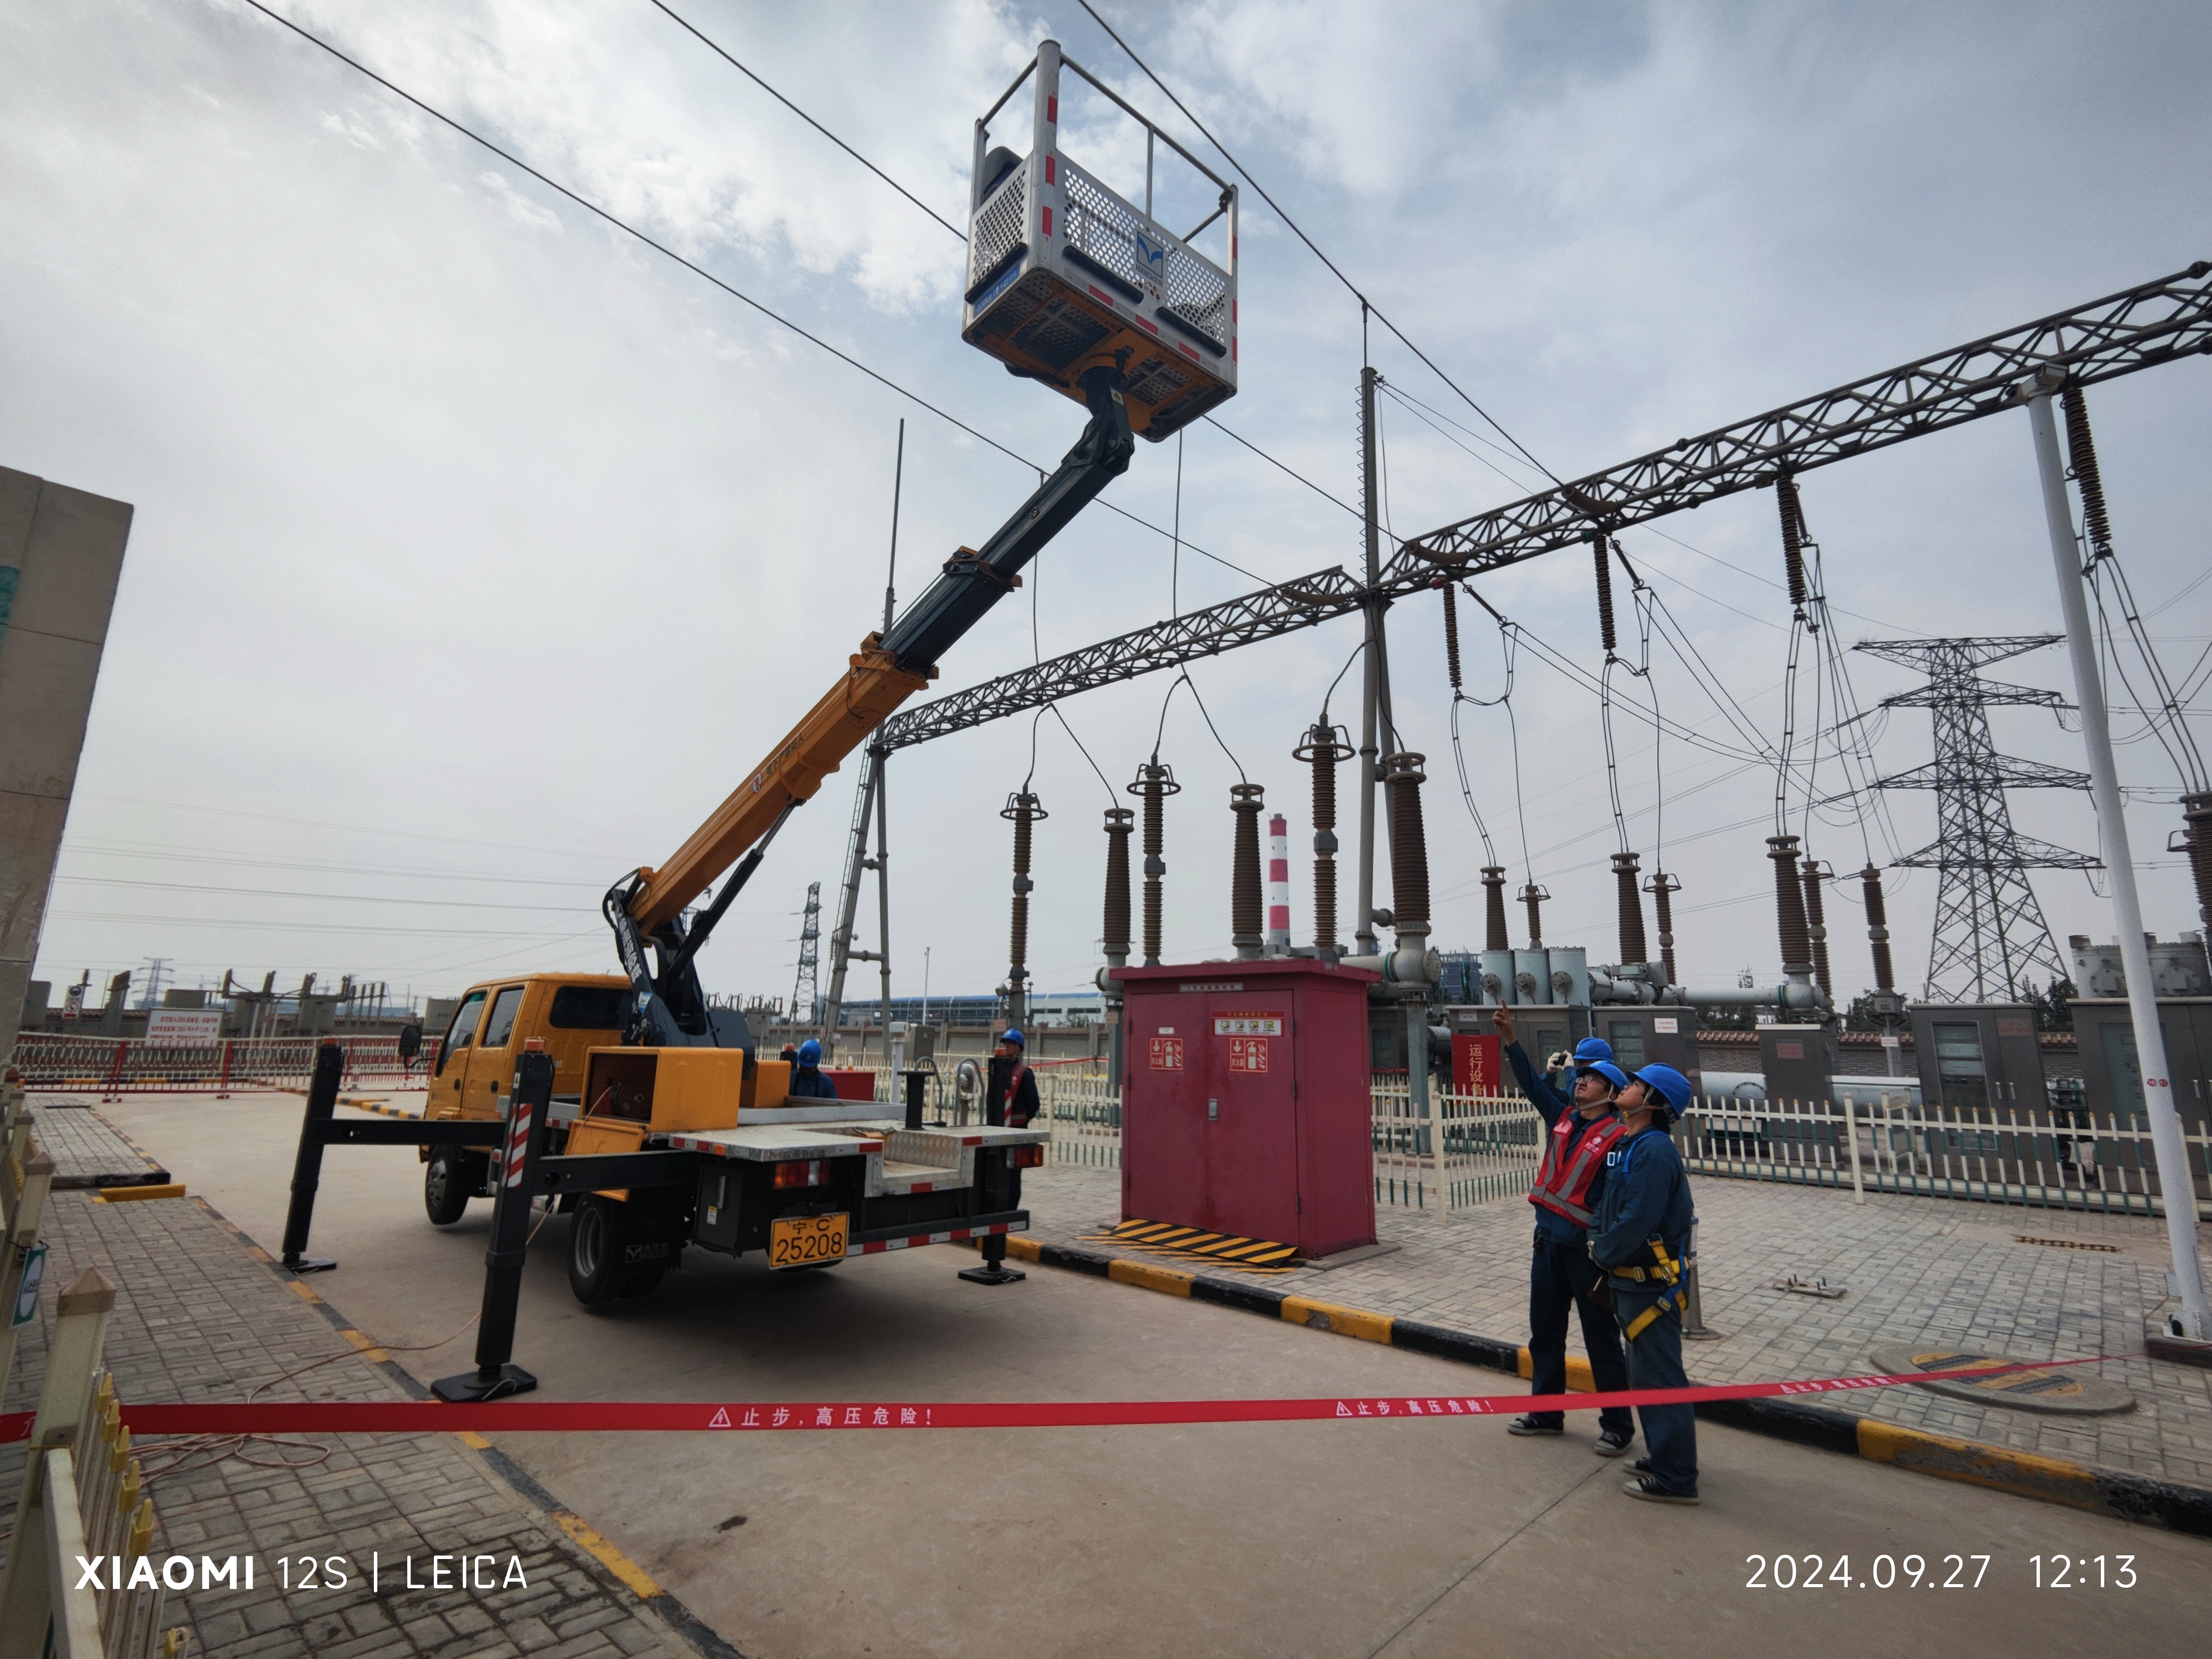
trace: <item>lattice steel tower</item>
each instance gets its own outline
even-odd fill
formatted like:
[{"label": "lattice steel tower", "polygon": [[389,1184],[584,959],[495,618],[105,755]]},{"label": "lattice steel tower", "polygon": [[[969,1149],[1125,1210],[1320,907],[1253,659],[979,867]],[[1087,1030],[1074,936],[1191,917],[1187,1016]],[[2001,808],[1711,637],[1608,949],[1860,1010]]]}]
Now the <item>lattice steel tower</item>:
[{"label": "lattice steel tower", "polygon": [[807,893],[790,1015],[792,1024],[813,1024],[818,1000],[817,978],[821,882],[810,883]]},{"label": "lattice steel tower", "polygon": [[1875,782],[1879,789],[1924,788],[1936,792],[1937,842],[1895,861],[1899,866],[1936,868],[1940,877],[1925,994],[1927,1000],[2027,1001],[2038,975],[2045,984],[2067,974],[2025,872],[2039,868],[2086,870],[2099,867],[2099,860],[2018,834],[2013,827],[2004,792],[2008,787],[2087,788],[2087,775],[1996,753],[1984,710],[1992,705],[2063,706],[2057,692],[1982,680],[1978,668],[2060,641],[2061,635],[1862,642],[1853,648],[1926,672],[1928,685],[1883,700],[1882,708],[1928,708],[1933,715],[1936,758],[1929,764]]}]

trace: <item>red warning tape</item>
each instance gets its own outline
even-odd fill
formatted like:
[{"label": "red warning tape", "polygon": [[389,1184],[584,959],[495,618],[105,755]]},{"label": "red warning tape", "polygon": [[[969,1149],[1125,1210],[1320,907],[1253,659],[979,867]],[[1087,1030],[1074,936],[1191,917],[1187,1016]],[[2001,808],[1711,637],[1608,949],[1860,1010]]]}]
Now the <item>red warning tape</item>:
[{"label": "red warning tape", "polygon": [[[488,1404],[449,1404],[440,1401],[302,1402],[123,1406],[122,1422],[135,1436],[324,1432],[367,1433],[763,1431],[945,1428],[1029,1428],[1328,1419],[1409,1420],[1531,1411],[1549,1412],[1815,1395],[2095,1364],[2118,1356],[2099,1357],[1904,1374],[1595,1393],[1102,1402],[708,1402],[504,1401]],[[29,1438],[33,1413],[0,1414],[0,1444]]]}]

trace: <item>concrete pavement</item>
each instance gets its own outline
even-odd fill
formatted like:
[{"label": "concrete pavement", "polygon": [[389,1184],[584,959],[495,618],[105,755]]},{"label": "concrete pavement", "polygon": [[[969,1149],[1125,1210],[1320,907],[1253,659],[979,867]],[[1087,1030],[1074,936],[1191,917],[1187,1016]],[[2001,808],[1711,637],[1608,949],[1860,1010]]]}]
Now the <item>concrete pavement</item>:
[{"label": "concrete pavement", "polygon": [[[1611,1609],[1595,1628],[1656,1620],[1712,1654],[1866,1652],[1936,1642],[1970,1651],[2126,1643],[2142,1655],[2199,1650],[2204,1543],[1709,1427],[1701,1433],[1707,1502],[1696,1510],[1637,1504],[1617,1490],[1624,1469],[1590,1455],[1587,1427],[1561,1443],[1511,1440],[1498,1422],[1443,1421],[775,1437],[507,1436],[501,1448],[745,1655],[1364,1655],[1506,1651],[1542,1639],[1589,1641],[1593,1602]],[[797,1276],[693,1254],[651,1298],[589,1315],[568,1295],[556,1218],[529,1263],[516,1356],[556,1398],[1097,1399],[1491,1392],[1496,1380],[1448,1363],[1050,1271],[994,1291],[953,1277],[971,1259],[951,1249],[913,1251]],[[333,1149],[327,1157],[313,1247],[343,1264],[313,1286],[379,1342],[434,1342],[465,1324],[480,1296],[488,1203],[449,1231],[428,1225],[411,1149]],[[136,1098],[103,1110],[154,1157],[264,1243],[279,1235],[301,1102],[278,1097]],[[1913,1553],[1945,1576],[1945,1555],[1991,1556],[1979,1589],[1875,1589],[1875,1558]],[[2060,1554],[2133,1558],[2133,1588],[2033,1592],[2034,1557]],[[1747,1589],[1748,1556],[1850,1557],[1851,1589]],[[472,1332],[434,1353],[394,1356],[423,1379],[466,1368]]]}]

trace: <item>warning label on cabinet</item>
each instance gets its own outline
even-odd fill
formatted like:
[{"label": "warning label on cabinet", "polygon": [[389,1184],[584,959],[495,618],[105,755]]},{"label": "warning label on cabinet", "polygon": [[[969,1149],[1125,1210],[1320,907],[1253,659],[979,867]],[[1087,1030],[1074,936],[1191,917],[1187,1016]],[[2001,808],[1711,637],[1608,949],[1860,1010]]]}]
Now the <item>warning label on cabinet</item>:
[{"label": "warning label on cabinet", "polygon": [[1269,1072],[1269,1040],[1264,1036],[1231,1037],[1229,1048],[1229,1069],[1233,1073],[1263,1073]]},{"label": "warning label on cabinet", "polygon": [[1150,1039],[1150,1069],[1164,1071],[1179,1071],[1184,1069],[1183,1051],[1183,1039],[1173,1036],[1156,1036]]},{"label": "warning label on cabinet", "polygon": [[1284,1017],[1279,1012],[1235,1012],[1218,1015],[1214,1018],[1215,1035],[1234,1037],[1245,1036],[1279,1036],[1284,1034]]}]

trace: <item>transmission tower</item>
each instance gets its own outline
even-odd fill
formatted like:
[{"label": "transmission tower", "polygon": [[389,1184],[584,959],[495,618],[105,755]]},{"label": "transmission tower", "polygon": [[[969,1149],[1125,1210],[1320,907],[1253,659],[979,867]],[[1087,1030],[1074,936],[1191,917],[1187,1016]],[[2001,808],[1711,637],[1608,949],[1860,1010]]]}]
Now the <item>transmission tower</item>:
[{"label": "transmission tower", "polygon": [[1864,641],[1853,647],[1926,673],[1927,685],[1884,700],[1882,708],[1927,708],[1933,715],[1935,759],[1927,765],[1876,781],[1875,788],[1932,788],[1936,793],[1938,839],[1895,863],[1938,870],[1940,878],[1924,997],[1929,1000],[2024,1001],[2033,994],[2038,974],[2045,984],[2067,975],[2025,872],[2037,868],[2086,870],[2100,866],[2096,859],[2021,835],[2013,828],[2004,791],[2010,787],[2087,788],[2087,775],[1996,753],[1985,711],[1990,706],[2063,707],[2056,691],[1982,680],[1978,668],[2058,642],[2061,635],[2032,636]]},{"label": "transmission tower", "polygon": [[818,881],[810,884],[807,893],[790,1017],[793,1024],[813,1023],[818,995],[817,975],[821,884]]}]

